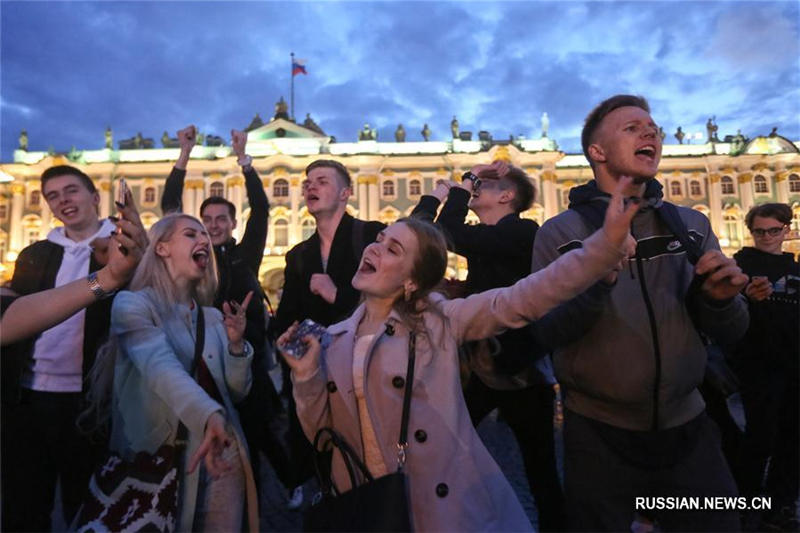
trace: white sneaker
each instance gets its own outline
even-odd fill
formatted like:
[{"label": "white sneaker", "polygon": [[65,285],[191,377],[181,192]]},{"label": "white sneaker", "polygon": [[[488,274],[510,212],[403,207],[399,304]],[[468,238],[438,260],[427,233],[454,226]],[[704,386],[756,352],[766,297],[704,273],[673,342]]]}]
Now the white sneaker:
[{"label": "white sneaker", "polygon": [[301,507],[303,503],[303,487],[298,485],[292,492],[287,504],[287,508],[291,510],[295,510]]}]

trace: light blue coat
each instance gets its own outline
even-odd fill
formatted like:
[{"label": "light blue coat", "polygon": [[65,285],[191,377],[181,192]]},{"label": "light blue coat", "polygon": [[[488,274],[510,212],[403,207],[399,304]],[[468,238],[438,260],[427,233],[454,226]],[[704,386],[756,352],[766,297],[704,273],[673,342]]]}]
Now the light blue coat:
[{"label": "light blue coat", "polygon": [[[242,400],[248,394],[252,380],[251,369],[252,349],[247,357],[233,357],[228,350],[228,340],[220,312],[215,308],[203,307],[205,326],[205,341],[203,357],[223,399],[224,406],[211,398],[189,373],[194,358],[196,329],[189,306],[175,303],[171,316],[165,316],[159,312],[152,289],[134,292],[122,291],[116,297],[112,308],[111,329],[119,344],[115,368],[113,390],[111,449],[127,458],[140,451],[152,453],[175,435],[180,420],[187,427],[189,435],[184,460],[191,456],[202,441],[207,420],[213,412],[222,411],[236,438],[246,477],[248,526],[252,530],[258,530],[257,501],[253,476],[248,457],[247,448],[234,403]],[[198,488],[198,467],[193,474],[183,476],[180,501],[179,529],[190,529],[194,514]]]}]

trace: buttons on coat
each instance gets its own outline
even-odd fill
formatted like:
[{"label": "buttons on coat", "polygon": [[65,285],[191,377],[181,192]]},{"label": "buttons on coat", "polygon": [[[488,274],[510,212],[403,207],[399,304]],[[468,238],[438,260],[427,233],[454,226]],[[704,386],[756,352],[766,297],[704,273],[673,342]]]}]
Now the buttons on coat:
[{"label": "buttons on coat", "polygon": [[449,492],[449,488],[447,484],[445,483],[439,483],[436,487],[436,495],[441,498],[443,498],[447,496]]},{"label": "buttons on coat", "polygon": [[333,393],[337,391],[337,386],[335,382],[333,381],[329,381],[326,385],[327,389],[329,393]]},{"label": "buttons on coat", "polygon": [[395,376],[392,380],[392,385],[396,388],[403,388],[405,384],[405,380],[403,377],[399,376]]},{"label": "buttons on coat", "polygon": [[424,430],[420,429],[419,429],[415,431],[414,436],[417,442],[422,443],[426,441],[427,439],[427,434]]}]

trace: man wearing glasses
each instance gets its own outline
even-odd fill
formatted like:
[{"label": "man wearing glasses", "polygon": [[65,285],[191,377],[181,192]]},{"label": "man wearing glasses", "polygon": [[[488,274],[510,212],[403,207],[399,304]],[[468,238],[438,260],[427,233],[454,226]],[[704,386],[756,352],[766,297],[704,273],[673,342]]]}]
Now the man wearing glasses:
[{"label": "man wearing glasses", "polygon": [[799,488],[800,452],[798,429],[800,397],[798,393],[798,357],[800,346],[798,341],[800,266],[792,254],[782,252],[782,245],[788,234],[792,216],[792,209],[786,204],[770,203],[753,207],[746,216],[746,224],[753,237],[754,246],[744,248],[733,256],[736,262],[751,279],[744,291],[748,299],[750,315],[750,325],[745,337],[736,345],[734,366],[740,379],[740,388],[746,419],[746,429],[739,462],[738,482],[743,496],[755,496],[764,493],[772,498],[772,510],[763,514],[755,513],[745,516],[745,529],[795,531],[798,527],[796,502]]},{"label": "man wearing glasses", "polygon": [[[557,474],[553,431],[554,387],[555,381],[550,360],[545,351],[532,337],[532,329],[528,327],[509,331],[491,339],[469,343],[464,348],[468,354],[471,373],[464,389],[464,396],[473,424],[477,426],[493,409],[499,408],[500,414],[513,431],[522,455],[529,486],[537,507],[540,529],[544,531],[562,531],[565,526],[563,494]],[[510,286],[530,273],[530,261],[538,224],[519,215],[531,207],[535,197],[535,187],[523,170],[501,161],[496,161],[489,165],[477,165],[463,175],[461,183],[441,181],[430,195],[422,196],[419,206],[429,216],[433,219],[440,204],[447,198],[436,221],[448,236],[454,252],[465,257],[468,263],[468,273],[464,287],[464,296],[500,287]],[[470,209],[479,217],[480,224],[467,224],[466,217]]]}]

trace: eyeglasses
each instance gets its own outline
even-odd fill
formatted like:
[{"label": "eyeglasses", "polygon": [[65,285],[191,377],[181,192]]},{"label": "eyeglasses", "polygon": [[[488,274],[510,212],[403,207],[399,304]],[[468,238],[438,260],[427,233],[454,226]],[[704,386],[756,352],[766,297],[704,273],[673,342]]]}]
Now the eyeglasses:
[{"label": "eyeglasses", "polygon": [[785,226],[781,226],[779,227],[773,227],[764,229],[760,228],[751,229],[751,234],[756,237],[763,237],[766,235],[773,237],[779,235],[783,230]]}]

